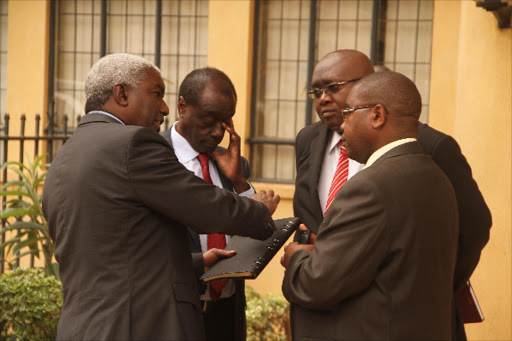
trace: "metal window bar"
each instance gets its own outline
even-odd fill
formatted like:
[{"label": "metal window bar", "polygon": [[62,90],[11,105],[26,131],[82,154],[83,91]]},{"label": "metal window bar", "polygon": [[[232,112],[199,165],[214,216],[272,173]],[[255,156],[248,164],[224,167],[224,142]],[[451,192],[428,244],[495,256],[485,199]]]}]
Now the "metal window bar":
[{"label": "metal window bar", "polygon": [[372,26],[371,49],[370,59],[374,65],[380,65],[384,63],[384,54],[385,42],[386,22],[385,18],[387,9],[387,0],[373,0]]},{"label": "metal window bar", "polygon": [[165,119],[164,126],[166,128],[177,119],[178,115],[177,108],[177,103],[179,86],[186,75],[194,69],[207,66],[207,48],[208,2],[197,0],[192,1],[166,1],[162,3],[162,23],[161,50],[160,54],[162,74],[166,87],[165,99],[169,107],[170,113]]},{"label": "metal window bar", "polygon": [[[25,134],[26,117],[23,113],[20,118],[20,131],[19,135],[10,135],[9,125],[10,121],[10,115],[4,114],[4,124],[0,138],[0,143],[3,147],[0,156],[1,164],[6,163],[10,157],[8,154],[10,143],[17,142],[19,146],[19,151],[18,160],[21,164],[25,162],[25,151],[28,150],[27,142],[33,142],[33,148],[34,156],[38,156],[41,149],[52,150],[51,145],[64,143],[71,135],[67,128],[68,119],[65,115],[63,121],[66,123],[62,134],[42,136],[40,134],[41,117],[38,113],[34,118],[35,122],[35,133],[31,136]],[[0,274],[5,272],[5,252],[0,253]],[[1,223],[2,230],[1,237],[1,243],[5,242],[5,234],[3,230],[6,225],[6,220],[2,218]],[[1,184],[7,183],[7,168],[1,173]],[[6,198],[1,196],[2,206],[2,212],[6,207]],[[34,256],[30,255],[30,266],[34,267]],[[47,160],[49,164],[52,159],[52,155],[48,153]],[[19,258],[16,262],[16,266],[19,266]]]},{"label": "metal window bar", "polygon": [[[77,82],[77,77],[84,79],[83,70],[108,53],[121,52],[140,54],[147,58],[154,58],[154,64],[163,69],[162,74],[168,89],[165,99],[176,111],[175,103],[179,85],[184,76],[194,68],[206,66],[208,2],[197,0],[192,1],[182,0],[141,2],[100,0],[101,2],[90,0],[62,0],[51,2],[50,23],[50,36],[48,113],[54,118],[55,127],[46,127],[62,133],[62,115],[66,113],[71,116],[81,116],[83,108],[83,86]],[[72,71],[68,78],[71,86],[62,86],[61,71],[67,67]],[[77,45],[80,35],[90,37],[87,48],[79,51]],[[140,39],[133,38],[134,32],[131,24],[134,19],[141,26]],[[64,41],[63,33],[66,29],[65,19],[73,26]],[[115,30],[121,30],[121,41],[110,38]],[[166,127],[170,121],[175,119],[167,117]],[[89,61],[83,60],[89,55]],[[66,99],[61,98],[69,93]],[[154,18],[154,25],[150,23]]]},{"label": "metal window bar", "polygon": [[[430,28],[429,35],[431,36],[432,25],[433,19],[432,15],[422,15],[422,7],[433,9],[434,4],[433,1],[419,0],[405,2],[394,0],[385,0],[386,7],[381,10],[381,20],[387,25],[391,27],[390,32],[382,34],[382,39],[386,40],[386,48],[391,51],[390,55],[387,60],[383,49],[380,64],[384,64],[393,70],[403,73],[414,81],[422,93],[422,112],[421,121],[428,122],[429,96],[429,87],[430,79],[422,79],[419,75],[419,68],[430,68],[431,62],[431,50],[426,57],[419,54],[419,47],[426,43],[421,36],[421,24],[430,24]],[[412,46],[407,49],[413,52],[411,56],[401,56],[399,48],[402,41],[399,36],[406,31],[399,26],[409,24],[413,26],[411,33],[414,37]],[[416,6],[414,11],[407,12],[410,6]],[[406,18],[402,13],[407,13]],[[423,87],[420,87],[421,82],[423,82]],[[422,30],[426,30],[425,26]]]},{"label": "metal window bar", "polygon": [[[418,48],[422,42],[420,32],[420,22],[432,22],[432,18],[424,15],[420,18],[420,6],[429,7],[422,1],[417,1],[415,13],[406,8],[408,17],[416,17],[412,19],[399,19],[399,6],[411,5],[400,1],[386,0],[374,0],[369,4],[361,0],[353,2],[333,2],[310,0],[309,5],[309,47],[307,61],[307,88],[309,88],[313,69],[318,60],[320,37],[326,32],[325,23],[335,26],[331,29],[334,43],[331,47],[329,39],[323,48],[322,53],[327,47],[330,51],[341,48],[353,48],[367,52],[374,64],[386,64],[386,48],[395,56],[389,67],[393,69],[401,65],[412,65],[414,71],[411,77],[415,82],[419,66],[430,66],[430,61],[426,62],[419,59]],[[246,140],[250,145],[253,180],[260,181],[293,182],[293,178],[281,180],[276,176],[277,160],[280,160],[278,151],[280,145],[294,145],[294,139],[284,138],[278,134],[274,136],[265,135],[262,127],[264,120],[274,120],[268,111],[274,104],[278,113],[274,123],[279,126],[281,113],[279,110],[281,105],[294,99],[281,98],[279,93],[282,73],[278,72],[274,82],[278,84],[277,96],[268,99],[265,95],[267,85],[264,81],[273,75],[268,74],[270,63],[275,63],[280,72],[282,66],[294,60],[280,54],[276,57],[270,59],[269,40],[276,36],[282,38],[283,34],[283,23],[292,20],[283,11],[284,1],[263,0],[256,2],[255,13],[254,44],[253,48],[254,54],[252,70],[253,77],[252,84],[251,123],[250,137]],[[391,35],[387,24],[400,21],[414,21],[414,61],[402,61],[397,59],[397,39],[400,29],[396,24]],[[302,111],[296,110],[295,122],[304,122],[306,125],[317,119],[313,109],[314,103],[306,102],[304,119]],[[342,23],[351,23],[353,33],[349,33],[349,42],[343,35],[344,30]],[[273,159],[267,155],[266,160],[270,165],[262,165],[265,151],[275,155]],[[268,171],[269,167],[275,171],[273,176],[262,176],[264,168]],[[279,25],[270,32],[270,20],[279,20]],[[304,1],[286,1],[287,5],[294,3],[302,8]],[[325,10],[326,6],[337,12],[324,13],[319,10],[320,6]],[[349,17],[342,15],[347,8],[351,13]],[[269,13],[269,3],[273,3],[273,12]],[[428,96],[424,96],[424,102],[428,102]],[[298,66],[294,74],[299,75]],[[262,150],[269,147],[273,149],[266,151]],[[320,24],[324,24],[321,30]]]},{"label": "metal window bar", "polygon": [[[289,176],[285,179],[278,175],[280,165],[278,161],[282,155],[294,154],[289,147],[294,146],[294,137],[300,122],[310,123],[311,119],[296,115],[291,118],[286,119],[287,110],[297,112],[301,106],[305,106],[307,111],[312,112],[305,96],[306,88],[309,87],[310,78],[313,68],[311,57],[315,42],[314,40],[316,28],[314,24],[315,13],[316,1],[310,1],[309,6],[303,1],[297,2],[298,14],[294,16],[287,14],[285,7],[291,5],[286,1],[273,2],[279,14],[277,17],[269,18],[269,1],[257,1],[255,8],[255,24],[253,44],[255,53],[253,60],[252,73],[251,134],[247,141],[250,145],[251,152],[250,156],[254,181],[271,181],[292,183],[295,176],[295,170],[293,166]],[[284,51],[283,45],[286,41],[284,26],[296,25],[298,29],[297,35],[299,43],[295,47],[295,54]],[[270,105],[275,111],[272,126],[276,128],[272,136],[263,133],[264,125],[269,123],[264,121],[263,112],[269,109],[258,103],[262,101]],[[263,170],[261,158],[265,149],[270,147],[273,155],[273,177],[262,177]],[[265,84],[266,72],[265,66],[271,63],[275,64],[277,71],[272,87],[276,89],[274,94],[265,96],[269,84]],[[277,37],[279,49],[274,57],[269,55],[268,41],[273,38],[268,36],[268,27],[273,24],[278,27]],[[304,23],[308,25],[307,41],[308,47],[306,55],[301,57],[301,50],[302,32],[301,28]],[[294,127],[293,137],[280,137],[280,123]],[[298,82],[301,72],[301,64],[305,65],[309,79],[303,84]],[[294,67],[292,78],[297,80],[296,84],[282,78],[286,69],[291,69]],[[295,88],[294,94],[281,94],[283,87]],[[309,9],[309,17],[304,15],[303,7]]]}]

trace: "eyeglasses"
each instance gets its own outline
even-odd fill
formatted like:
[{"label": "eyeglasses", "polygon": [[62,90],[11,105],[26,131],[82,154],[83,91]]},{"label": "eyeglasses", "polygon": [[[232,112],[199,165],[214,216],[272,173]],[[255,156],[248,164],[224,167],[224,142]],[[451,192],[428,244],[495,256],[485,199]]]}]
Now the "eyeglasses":
[{"label": "eyeglasses", "polygon": [[[377,103],[376,105],[372,105],[360,106],[356,107],[346,108],[342,110],[342,116],[344,121],[355,111],[360,109],[373,108],[377,106]],[[387,109],[386,112],[387,114]]]},{"label": "eyeglasses", "polygon": [[355,78],[357,79],[352,79],[347,81],[339,82],[334,82],[327,85],[323,88],[314,88],[308,91],[307,93],[309,98],[313,100],[319,99],[322,95],[323,91],[324,92],[329,96],[334,94],[341,90],[342,86],[348,83],[355,82],[361,79],[362,78]]}]

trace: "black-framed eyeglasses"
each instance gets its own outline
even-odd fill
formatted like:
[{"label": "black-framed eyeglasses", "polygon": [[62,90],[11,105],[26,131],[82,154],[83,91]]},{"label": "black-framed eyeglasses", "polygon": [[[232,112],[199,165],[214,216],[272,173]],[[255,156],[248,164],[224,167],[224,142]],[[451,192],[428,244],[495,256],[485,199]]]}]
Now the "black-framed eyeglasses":
[{"label": "black-framed eyeglasses", "polygon": [[336,93],[341,90],[342,86],[348,83],[355,82],[361,79],[362,78],[355,78],[357,79],[353,79],[346,81],[338,82],[334,82],[327,85],[323,88],[313,88],[307,92],[309,98],[313,100],[319,99],[324,91],[327,95],[331,95]]},{"label": "black-framed eyeglasses", "polygon": [[[343,120],[346,120],[354,111],[362,109],[373,108],[377,106],[377,104],[373,105],[367,105],[363,106],[353,107],[346,108],[342,110],[342,114]],[[386,111],[387,113],[387,110]]]}]

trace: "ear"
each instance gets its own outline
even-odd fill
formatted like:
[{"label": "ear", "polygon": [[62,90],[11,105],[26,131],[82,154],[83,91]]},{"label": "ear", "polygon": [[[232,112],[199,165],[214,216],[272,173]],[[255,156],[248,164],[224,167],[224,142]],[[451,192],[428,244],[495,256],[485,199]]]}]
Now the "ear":
[{"label": "ear", "polygon": [[373,107],[373,112],[372,127],[375,129],[381,129],[386,123],[388,118],[386,112],[386,110],[382,105],[378,104],[374,109]]},{"label": "ear", "polygon": [[113,92],[113,97],[116,102],[120,105],[123,106],[127,106],[128,104],[128,90],[126,86],[123,84],[119,83],[114,85]]},{"label": "ear", "polygon": [[184,111],[186,110],[187,104],[183,96],[179,96],[177,107],[178,109],[179,116],[181,119],[184,115]]}]

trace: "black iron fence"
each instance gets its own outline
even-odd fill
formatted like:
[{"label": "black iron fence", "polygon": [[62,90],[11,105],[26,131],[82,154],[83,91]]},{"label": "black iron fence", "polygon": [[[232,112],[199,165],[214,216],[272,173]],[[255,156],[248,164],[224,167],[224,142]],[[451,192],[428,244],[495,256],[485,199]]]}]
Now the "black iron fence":
[{"label": "black iron fence", "polygon": [[[27,157],[34,158],[39,155],[43,154],[47,154],[47,163],[50,163],[58,150],[73,133],[73,129],[68,128],[68,119],[66,115],[63,118],[63,129],[55,129],[52,124],[47,123],[45,128],[41,129],[42,120],[39,114],[33,116],[34,122],[34,130],[32,134],[26,131],[27,121],[27,117],[23,114],[19,119],[19,131],[11,131],[11,118],[9,114],[5,114],[0,121],[0,159],[1,165],[9,161],[16,161],[24,164],[28,161]],[[8,172],[5,168],[0,176],[0,183],[2,185],[8,181]],[[5,269],[5,255],[3,251],[0,255],[0,273],[3,273]],[[1,223],[2,233],[0,237],[0,241],[3,245],[6,237],[3,231],[6,224],[6,220],[2,218]],[[2,203],[1,208],[2,212],[6,209],[6,197],[0,198]],[[30,254],[30,266],[34,267],[34,256]],[[19,266],[19,259],[16,259],[16,265]]]}]

